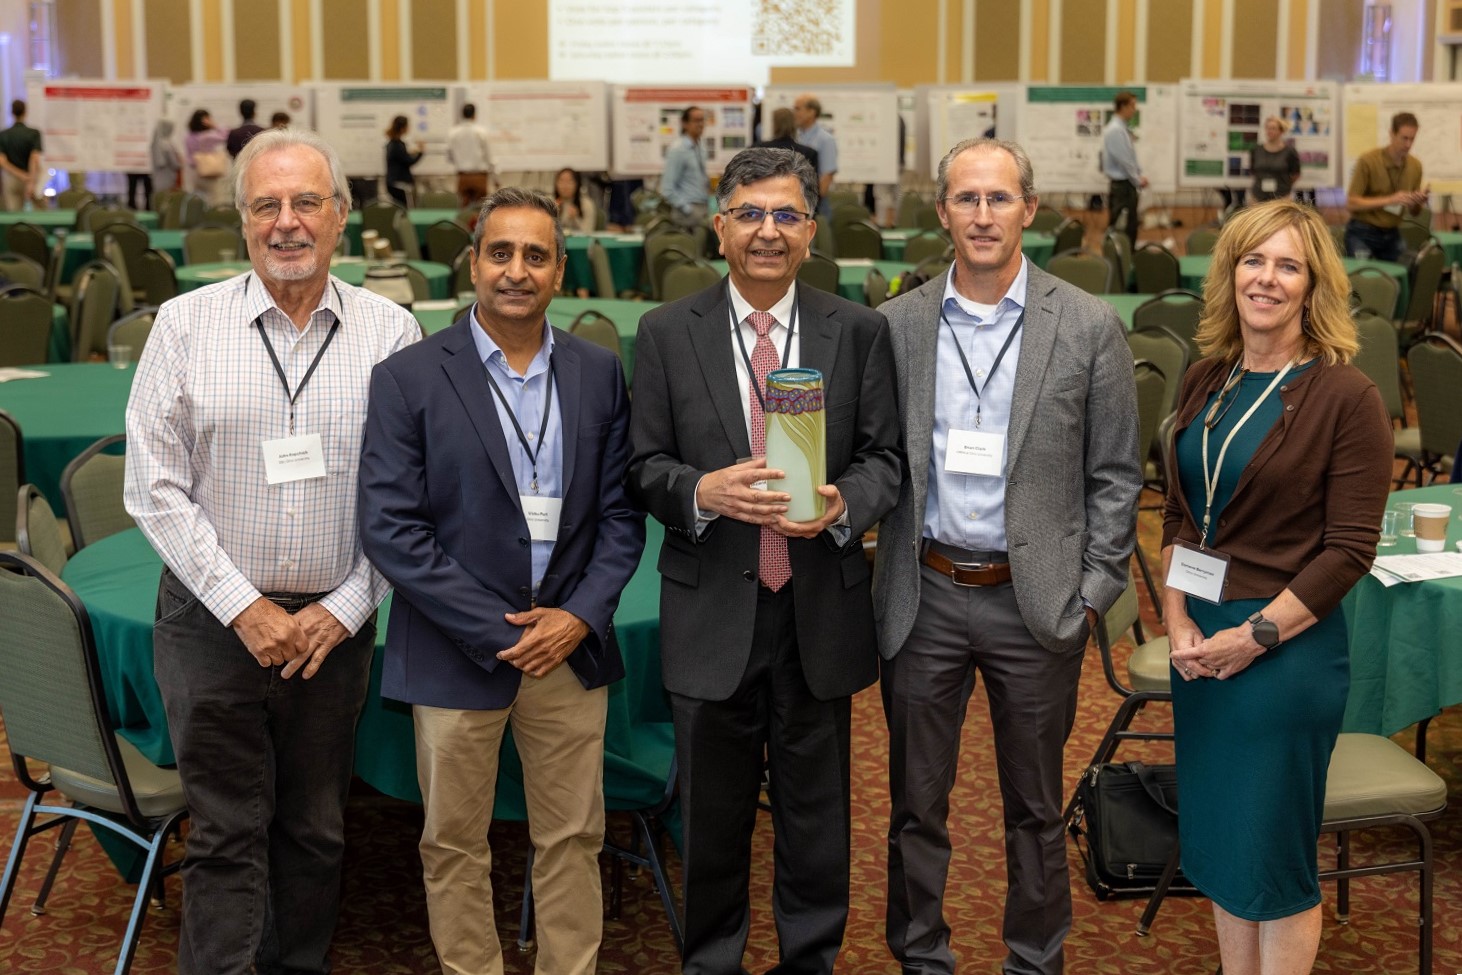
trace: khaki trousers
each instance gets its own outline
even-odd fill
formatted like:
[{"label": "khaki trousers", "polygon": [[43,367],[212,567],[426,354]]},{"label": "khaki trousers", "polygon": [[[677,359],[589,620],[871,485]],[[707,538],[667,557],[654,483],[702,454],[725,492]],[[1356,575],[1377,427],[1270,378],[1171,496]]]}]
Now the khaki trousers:
[{"label": "khaki trousers", "polygon": [[492,908],[491,855],[487,838],[497,782],[499,745],[509,721],[523,765],[530,836],[535,849],[533,875],[538,947],[535,970],[540,975],[593,975],[602,934],[603,905],[598,860],[604,836],[603,747],[608,688],[586,691],[568,666],[562,664],[542,680],[525,676],[513,705],[502,710],[461,710],[414,706],[418,776],[425,807],[425,824],[420,846],[431,933],[444,975],[501,975],[504,966]]}]

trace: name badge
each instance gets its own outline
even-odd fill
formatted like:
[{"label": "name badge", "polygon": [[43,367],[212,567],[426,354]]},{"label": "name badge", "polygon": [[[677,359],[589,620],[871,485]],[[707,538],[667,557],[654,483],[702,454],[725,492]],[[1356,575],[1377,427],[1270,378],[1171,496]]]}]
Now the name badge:
[{"label": "name badge", "polygon": [[1215,605],[1221,604],[1230,560],[1228,556],[1208,550],[1199,550],[1177,542],[1173,548],[1165,585]]},{"label": "name badge", "polygon": [[945,472],[999,477],[1003,475],[1003,465],[1006,437],[1002,434],[966,430],[950,429],[944,462]]},{"label": "name badge", "polygon": [[1402,204],[1396,204],[1381,208],[1386,212],[1398,216],[1403,216],[1405,208]]},{"label": "name badge", "polygon": [[1276,178],[1262,178],[1260,181],[1260,188],[1262,192],[1271,193],[1277,192],[1278,182]]},{"label": "name badge", "polygon": [[530,538],[535,541],[556,541],[562,506],[562,499],[532,495],[520,495],[520,503],[527,522]]},{"label": "name badge", "polygon": [[318,433],[263,441],[262,445],[267,484],[274,485],[327,476],[324,459],[322,439]]}]

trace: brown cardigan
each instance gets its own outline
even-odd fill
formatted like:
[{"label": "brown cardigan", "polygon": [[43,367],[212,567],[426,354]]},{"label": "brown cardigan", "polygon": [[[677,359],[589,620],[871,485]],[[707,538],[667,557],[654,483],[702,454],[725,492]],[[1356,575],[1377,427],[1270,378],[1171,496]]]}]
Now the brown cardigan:
[{"label": "brown cardigan", "polygon": [[[1331,366],[1322,361],[1279,387],[1283,416],[1261,442],[1215,526],[1209,545],[1232,558],[1224,600],[1272,597],[1287,587],[1317,619],[1326,616],[1369,568],[1375,556],[1381,518],[1388,497],[1394,452],[1392,426],[1376,385],[1353,366]],[[1233,365],[1210,356],[1194,364],[1186,374],[1178,404],[1175,435],[1194,422],[1210,395],[1222,387]],[[1179,539],[1196,544],[1199,530],[1180,483],[1174,448],[1168,454],[1168,490],[1164,514],[1163,548]]]}]

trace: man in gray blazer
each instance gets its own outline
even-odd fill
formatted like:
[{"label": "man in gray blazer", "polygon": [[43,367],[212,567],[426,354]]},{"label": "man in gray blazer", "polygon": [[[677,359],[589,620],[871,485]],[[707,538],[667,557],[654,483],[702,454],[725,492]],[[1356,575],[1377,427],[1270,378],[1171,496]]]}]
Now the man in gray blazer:
[{"label": "man in gray blazer", "polygon": [[1031,163],[1019,145],[974,138],[953,147],[938,167],[938,212],[957,254],[951,272],[881,307],[890,324],[909,474],[896,507],[881,523],[874,586],[885,712],[891,740],[887,939],[904,973],[953,973],[955,964],[942,905],[951,848],[946,821],[966,708],[978,672],[989,697],[1003,802],[1009,887],[1003,930],[1006,973],[1059,973],[1071,912],[1062,818],[1062,749],[1073,725],[1083,650],[1096,618],[1114,602],[1126,584],[1140,485],[1133,361],[1112,307],[1032,266],[1021,254],[1021,234],[1038,207]]}]

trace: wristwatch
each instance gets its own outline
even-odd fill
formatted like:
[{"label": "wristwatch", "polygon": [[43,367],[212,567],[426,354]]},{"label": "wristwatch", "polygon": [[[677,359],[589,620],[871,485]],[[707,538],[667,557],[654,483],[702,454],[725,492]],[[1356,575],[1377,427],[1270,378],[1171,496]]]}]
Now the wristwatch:
[{"label": "wristwatch", "polygon": [[1251,625],[1253,640],[1265,649],[1272,649],[1281,642],[1277,625],[1276,623],[1265,618],[1260,611],[1250,616],[1246,621]]}]

